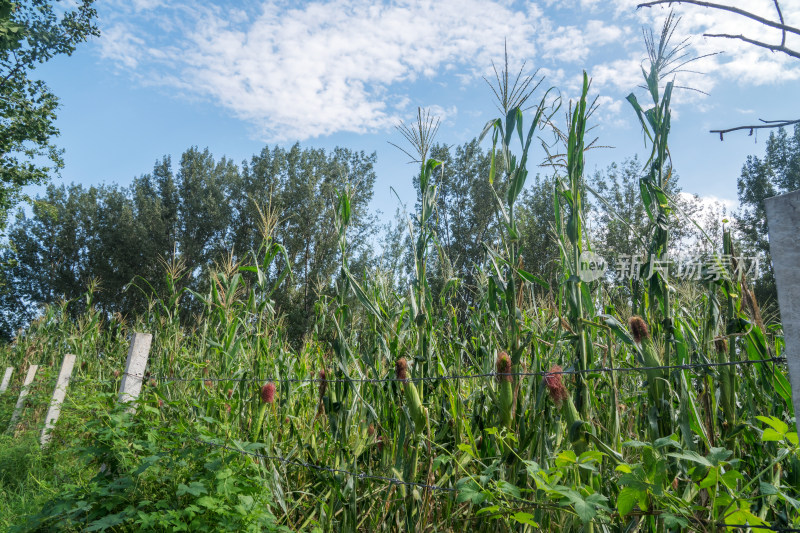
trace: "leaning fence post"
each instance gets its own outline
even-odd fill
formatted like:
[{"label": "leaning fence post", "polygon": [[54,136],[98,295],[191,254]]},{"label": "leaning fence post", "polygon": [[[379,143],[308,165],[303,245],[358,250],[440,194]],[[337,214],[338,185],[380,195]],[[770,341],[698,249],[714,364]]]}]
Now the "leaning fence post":
[{"label": "leaning fence post", "polygon": [[[135,401],[138,397],[141,389],[149,354],[152,338],[152,334],[138,333],[133,333],[129,350],[126,361],[125,370],[121,381],[118,402],[132,404],[127,410],[128,413],[135,413]],[[99,469],[102,474],[108,469],[108,465],[104,462]]]},{"label": "leaning fence post", "polygon": [[[134,333],[129,350],[126,362],[125,372],[121,381],[119,397],[118,401],[122,403],[133,403],[138,397],[141,389],[149,354],[152,338],[152,334],[138,333]],[[131,406],[127,411],[132,413],[135,412],[135,407]]]},{"label": "leaning fence post", "polygon": [[4,393],[7,389],[13,372],[13,367],[7,367],[4,374],[3,379],[1,384],[0,382],[0,394]]},{"label": "leaning fence post", "polygon": [[[800,233],[800,190],[764,200],[769,230],[769,242],[776,283],[781,320],[785,343],[785,353],[789,371],[793,403],[796,421],[800,422],[800,269],[800,247],[797,240]],[[796,426],[800,437],[800,423]]]},{"label": "leaning fence post", "polygon": [[54,427],[59,417],[62,404],[66,395],[66,391],[75,362],[76,356],[68,353],[64,358],[61,367],[54,392],[45,419],[45,425],[42,431],[40,442],[43,448],[50,439],[50,432]]},{"label": "leaning fence post", "polygon": [[21,413],[27,395],[29,390],[29,387],[33,380],[38,369],[38,365],[31,365],[28,370],[19,397],[12,415],[11,421],[8,427],[8,431],[11,431],[14,427]]}]

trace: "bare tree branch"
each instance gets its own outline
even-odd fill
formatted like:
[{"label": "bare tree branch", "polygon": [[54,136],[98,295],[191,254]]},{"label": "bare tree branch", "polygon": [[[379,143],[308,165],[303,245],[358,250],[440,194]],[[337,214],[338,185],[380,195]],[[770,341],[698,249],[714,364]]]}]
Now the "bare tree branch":
[{"label": "bare tree branch", "polygon": [[[785,23],[780,6],[778,2],[778,0],[773,0],[775,6],[777,11],[780,22],[780,23],[785,25]],[[786,36],[786,29],[782,29],[782,37],[781,46],[785,46]]]},{"label": "bare tree branch", "polygon": [[725,38],[738,40],[776,52],[782,52],[792,57],[800,59],[800,52],[789,48],[785,46],[787,32],[800,35],[800,29],[786,25],[782,13],[778,0],[773,0],[780,22],[776,22],[762,17],[753,13],[731,6],[696,0],[655,0],[637,5],[637,8],[647,7],[651,7],[662,4],[671,4],[675,3],[686,4],[732,12],[765,25],[771,27],[781,30],[782,34],[781,45],[776,45],[770,44],[743,36],[745,35],[719,34],[705,33],[704,36],[709,37]]},{"label": "bare tree branch", "polygon": [[688,4],[732,12],[756,21],[767,26],[782,30],[783,31],[800,35],[800,29],[787,25],[782,22],[779,23],[733,6],[719,4],[697,0],[655,0],[638,4],[636,9],[644,7],[652,7],[657,5],[678,3],[676,4]]},{"label": "bare tree branch", "polygon": [[749,130],[751,136],[754,130],[761,129],[768,129],[784,127],[796,124],[800,124],[800,119],[792,120],[771,120],[769,121],[760,119],[763,124],[759,125],[742,126],[719,130],[710,130],[711,133],[718,133],[721,141],[724,140],[724,134],[727,133],[740,130]]},{"label": "bare tree branch", "polygon": [[782,52],[792,57],[800,59],[800,52],[788,48],[782,45],[774,45],[748,38],[742,35],[722,34],[709,34],[707,33],[703,36],[709,37],[713,37],[733,39],[740,40],[756,46],[768,49],[774,51]]},{"label": "bare tree branch", "polygon": [[[736,7],[732,6],[699,0],[653,0],[639,4],[636,8],[653,7],[659,5],[685,4],[731,12],[752,20],[769,27],[781,30],[782,34],[780,45],[771,44],[746,37],[742,35],[704,33],[705,37],[725,38],[743,41],[749,44],[776,52],[782,52],[793,58],[800,59],[800,52],[786,47],[786,33],[800,35],[800,29],[786,24],[778,0],[772,0],[780,22],[774,21]],[[720,140],[724,140],[725,133],[741,130],[749,130],[751,136],[755,130],[777,128],[800,124],[800,120],[778,120],[770,121],[759,119],[763,123],[759,125],[743,126],[719,130],[711,130],[711,133],[719,133]]]}]

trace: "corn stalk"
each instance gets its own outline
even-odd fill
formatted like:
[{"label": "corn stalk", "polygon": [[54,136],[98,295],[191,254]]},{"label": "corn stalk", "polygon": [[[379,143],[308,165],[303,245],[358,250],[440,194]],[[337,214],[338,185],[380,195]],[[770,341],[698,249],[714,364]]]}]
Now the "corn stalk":
[{"label": "corn stalk", "polygon": [[[642,302],[634,302],[634,311],[642,314],[649,324],[656,324],[654,318],[660,315],[661,331],[664,338],[663,364],[671,365],[671,351],[675,342],[673,316],[667,270],[663,265],[668,265],[671,205],[666,189],[672,173],[672,167],[668,144],[671,120],[670,107],[674,81],[667,81],[662,92],[660,84],[663,79],[678,72],[680,67],[693,59],[685,60],[685,40],[676,46],[670,46],[670,40],[678,23],[671,12],[665,21],[657,43],[652,31],[644,35],[649,58],[649,69],[642,68],[648,95],[653,105],[646,111],[632,92],[627,98],[639,120],[646,138],[652,150],[645,166],[645,175],[639,180],[641,198],[648,217],[653,226],[653,231],[648,248],[648,255],[638,275],[648,278],[646,284],[647,290]],[[657,312],[652,309],[653,303],[657,303]]]},{"label": "corn stalk", "polygon": [[558,178],[555,183],[555,196],[556,225],[564,272],[564,297],[567,303],[568,317],[570,328],[574,334],[575,350],[575,367],[580,371],[576,376],[575,406],[581,420],[585,422],[591,419],[591,401],[585,373],[588,369],[592,358],[591,332],[587,328],[586,324],[595,314],[589,291],[589,285],[580,278],[580,260],[584,249],[591,250],[583,234],[584,220],[584,160],[586,125],[593,107],[586,102],[590,84],[588,76],[584,71],[581,97],[569,115],[568,135],[566,141],[566,180]]},{"label": "corn stalk", "polygon": [[[531,341],[530,337],[523,340],[521,333],[522,313],[518,306],[518,300],[527,283],[537,283],[545,287],[550,288],[541,278],[521,269],[520,233],[515,212],[515,205],[525,185],[528,174],[527,166],[533,138],[536,131],[546,126],[558,108],[557,103],[548,103],[550,89],[543,95],[538,104],[534,105],[532,119],[525,135],[523,106],[542,82],[534,83],[534,76],[521,77],[522,68],[513,84],[509,80],[508,56],[506,52],[504,70],[498,75],[496,71],[497,87],[492,86],[503,116],[490,120],[483,129],[480,139],[492,132],[491,162],[489,176],[489,182],[493,187],[499,166],[506,193],[503,200],[494,192],[501,215],[502,239],[505,254],[501,254],[484,242],[484,246],[491,260],[494,273],[490,278],[490,306],[497,306],[496,300],[502,300],[505,308],[505,347],[510,353],[511,373],[520,373],[522,354]],[[519,376],[513,376],[513,381],[505,378],[499,380],[498,405],[502,424],[512,430],[512,419],[522,413],[516,413],[515,407],[521,403]],[[516,134],[521,150],[519,157],[511,151]],[[509,388],[516,392],[510,406],[506,406]]]}]

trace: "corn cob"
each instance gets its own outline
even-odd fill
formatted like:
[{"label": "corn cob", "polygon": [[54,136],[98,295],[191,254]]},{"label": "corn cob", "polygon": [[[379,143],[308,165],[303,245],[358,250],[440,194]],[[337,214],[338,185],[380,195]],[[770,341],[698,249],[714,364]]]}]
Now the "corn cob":
[{"label": "corn cob", "polygon": [[512,412],[512,404],[513,398],[511,370],[512,366],[511,360],[508,354],[503,351],[498,354],[496,361],[496,377],[498,382],[499,392],[498,390],[500,416],[502,425],[507,428],[511,428]]}]

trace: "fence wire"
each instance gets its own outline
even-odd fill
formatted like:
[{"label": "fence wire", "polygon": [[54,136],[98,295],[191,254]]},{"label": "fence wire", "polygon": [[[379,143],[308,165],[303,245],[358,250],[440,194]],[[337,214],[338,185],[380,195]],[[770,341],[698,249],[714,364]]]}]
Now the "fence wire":
[{"label": "fence wire", "polygon": [[274,382],[299,383],[370,383],[446,381],[504,377],[508,376],[517,377],[544,377],[554,375],[569,375],[616,372],[645,372],[662,369],[669,370],[690,370],[694,369],[772,363],[787,363],[786,358],[782,356],[755,360],[751,359],[738,361],[694,363],[675,365],[628,367],[598,367],[587,369],[572,369],[556,371],[519,372],[503,373],[491,372],[485,373],[435,376],[411,377],[404,379],[394,377],[378,378],[330,378],[326,377],[304,378],[264,377],[185,377],[163,376],[149,374],[141,375],[127,374],[146,380],[152,380],[165,383],[180,382]]},{"label": "fence wire", "polygon": [[[701,368],[709,368],[774,363],[787,363],[786,357],[781,356],[762,359],[752,359],[723,362],[709,362],[674,365],[627,367],[598,367],[587,369],[568,369],[556,371],[517,372],[503,373],[492,372],[475,374],[464,374],[437,376],[410,377],[403,379],[394,377],[374,378],[353,377],[341,378],[316,377],[308,378],[268,377],[186,377],[164,376],[150,373],[138,374],[124,372],[118,377],[109,379],[77,378],[70,379],[69,384],[80,384],[84,383],[101,384],[118,383],[123,376],[164,383],[191,382],[267,382],[298,383],[364,383],[423,382],[449,381],[506,377],[544,377],[554,375],[569,375],[620,372],[647,372],[653,370],[691,370]],[[6,392],[19,389],[21,385],[10,385]]]}]

